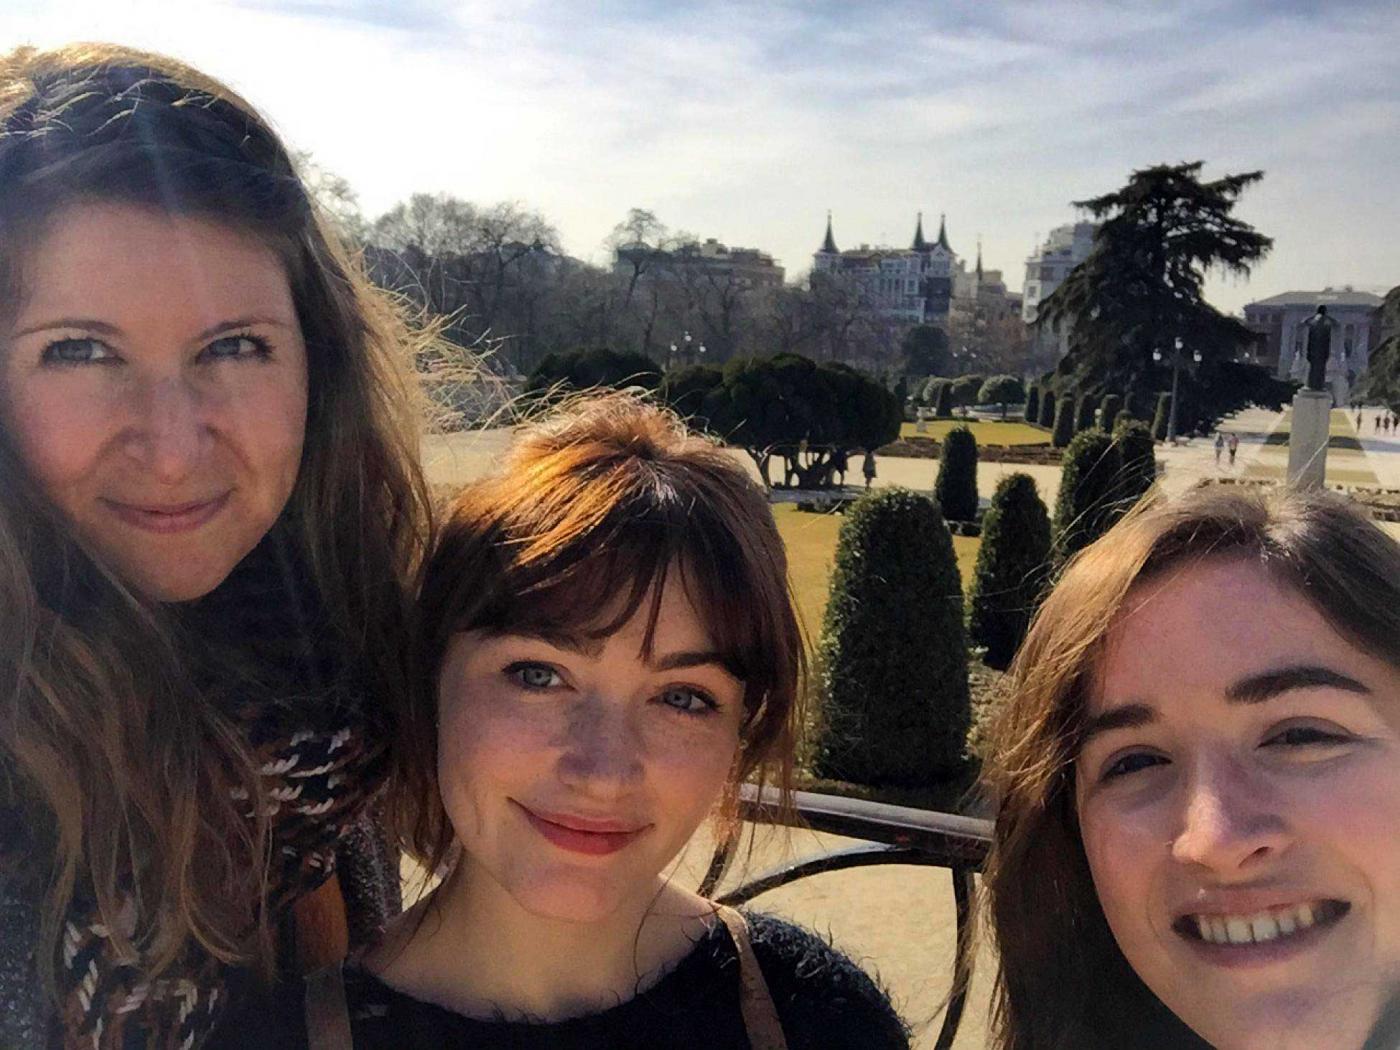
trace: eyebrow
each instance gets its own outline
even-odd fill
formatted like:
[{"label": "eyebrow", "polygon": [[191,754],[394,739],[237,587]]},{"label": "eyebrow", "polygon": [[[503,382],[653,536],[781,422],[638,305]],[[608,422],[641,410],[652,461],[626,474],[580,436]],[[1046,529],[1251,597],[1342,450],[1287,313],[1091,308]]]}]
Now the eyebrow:
[{"label": "eyebrow", "polygon": [[[104,321],[87,318],[65,317],[31,326],[16,332],[16,338],[51,330],[64,329],[79,329],[119,338],[125,334],[120,327]],[[290,329],[290,324],[284,320],[268,316],[254,315],[220,322],[196,334],[192,341],[204,341],[226,331],[263,325]]]},{"label": "eyebrow", "polygon": [[[1225,694],[1226,701],[1233,704],[1252,704],[1261,703],[1292,690],[1315,688],[1331,688],[1363,695],[1370,695],[1372,690],[1356,679],[1319,665],[1296,665],[1245,677],[1227,688]],[[1150,705],[1136,702],[1113,707],[1090,718],[1084,728],[1081,740],[1081,746],[1096,736],[1113,730],[1143,727],[1157,721],[1158,711]]]}]

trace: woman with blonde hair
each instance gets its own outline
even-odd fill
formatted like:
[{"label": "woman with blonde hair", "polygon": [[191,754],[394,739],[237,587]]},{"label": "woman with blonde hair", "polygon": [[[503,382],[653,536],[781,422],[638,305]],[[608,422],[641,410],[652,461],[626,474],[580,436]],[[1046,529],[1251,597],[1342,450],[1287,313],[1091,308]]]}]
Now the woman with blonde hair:
[{"label": "woman with blonde hair", "polygon": [[1396,1045],[1400,978],[1400,650],[1400,546],[1340,497],[1326,492],[1261,495],[1209,489],[1136,511],[1072,561],[1039,612],[1010,673],[1010,694],[995,731],[986,777],[996,805],[995,841],[985,879],[999,967],[995,1004],[995,1045],[1012,1050],[1212,1046],[1228,1050],[1325,1046],[1342,1050]]},{"label": "woman with blonde hair", "polygon": [[393,703],[407,691],[407,588],[426,530],[426,499],[418,470],[404,328],[340,248],[273,131],[244,100],[199,72],[162,57],[103,44],[19,51],[0,57],[0,605],[0,1045],[194,1046],[202,1042],[252,973],[285,971],[348,936],[363,939],[397,909],[397,872],[367,814],[386,775]]}]

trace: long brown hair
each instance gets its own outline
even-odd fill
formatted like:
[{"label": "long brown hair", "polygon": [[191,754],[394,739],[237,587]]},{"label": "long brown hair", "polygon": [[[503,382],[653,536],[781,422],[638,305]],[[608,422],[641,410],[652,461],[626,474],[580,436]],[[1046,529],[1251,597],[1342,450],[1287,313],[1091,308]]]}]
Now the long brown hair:
[{"label": "long brown hair", "polygon": [[441,803],[436,776],[438,671],[452,635],[477,628],[580,631],[601,639],[628,621],[649,597],[652,628],[668,573],[677,573],[714,644],[746,688],[741,748],[720,812],[732,820],[739,783],[749,778],[774,784],[788,796],[805,663],[802,639],[788,587],[785,550],[763,492],[724,449],[688,430],[675,414],[624,393],[579,398],[518,435],[500,474],[463,489],[445,516],[420,592],[417,667],[421,673],[397,748],[398,775],[394,793],[407,849],[432,872],[439,870],[453,849],[453,830]]},{"label": "long brown hair", "polygon": [[993,849],[985,875],[986,899],[999,960],[993,1019],[994,1044],[1004,1050],[1082,1050],[1099,1047],[1188,1047],[1205,1045],[1146,988],[1120,952],[1098,902],[1080,835],[1074,803],[1074,774],[1093,678],[1107,635],[1132,587],[1158,574],[1203,558],[1229,557],[1249,560],[1303,597],[1352,644],[1400,668],[1400,546],[1338,495],[1284,491],[1265,496],[1204,488],[1174,501],[1142,505],[1072,561],[1037,615],[1009,673],[1009,695],[995,725],[984,778],[997,807]]},{"label": "long brown hair", "polygon": [[[76,202],[117,202],[208,219],[260,238],[284,263],[308,353],[309,399],[303,459],[282,521],[332,629],[328,641],[362,668],[371,702],[385,706],[406,693],[407,588],[426,534],[428,499],[416,462],[417,427],[408,366],[414,343],[392,304],[370,286],[306,192],[283,145],[253,108],[219,83],[171,59],[99,43],[39,51],[25,47],[0,57],[0,311],[24,296],[26,258],[54,214]],[[117,946],[156,977],[193,941],[224,961],[271,961],[265,906],[266,826],[248,819],[233,797],[260,799],[260,783],[241,733],[193,691],[162,609],[134,594],[77,543],[29,477],[8,435],[0,430],[0,670],[0,806],[21,809],[48,859],[36,868],[45,879],[41,970],[51,982],[60,922],[81,884],[91,892]],[[139,902],[134,930],[115,920],[128,893]]]}]

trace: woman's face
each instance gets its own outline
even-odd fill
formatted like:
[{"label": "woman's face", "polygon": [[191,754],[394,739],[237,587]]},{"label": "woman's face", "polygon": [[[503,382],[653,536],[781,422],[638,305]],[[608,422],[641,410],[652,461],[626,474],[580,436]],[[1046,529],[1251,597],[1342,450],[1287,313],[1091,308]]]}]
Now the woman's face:
[{"label": "woman's face", "polygon": [[743,716],[744,685],[727,670],[682,587],[674,581],[664,589],[650,656],[643,651],[649,600],[623,628],[603,640],[473,631],[458,635],[449,646],[439,680],[439,777],[444,804],[465,854],[470,880],[487,879],[530,914],[578,922],[602,921],[628,905],[645,905],[656,892],[658,875],[689,840],[722,791],[734,763]]},{"label": "woman's face", "polygon": [[160,601],[197,598],[215,588],[268,531],[291,495],[301,456],[307,405],[306,353],[285,270],[272,250],[253,237],[209,221],[118,204],[74,204],[56,216],[23,264],[24,298],[0,349],[0,415],[31,474],[84,542],[136,590]]},{"label": "woman's face", "polygon": [[1311,605],[1250,562],[1218,558],[1138,586],[1110,633],[1089,706],[1089,734],[1076,764],[1077,805],[1085,849],[1103,911],[1124,955],[1152,992],[1217,1048],[1360,1047],[1400,979],[1400,673],[1340,637]]}]

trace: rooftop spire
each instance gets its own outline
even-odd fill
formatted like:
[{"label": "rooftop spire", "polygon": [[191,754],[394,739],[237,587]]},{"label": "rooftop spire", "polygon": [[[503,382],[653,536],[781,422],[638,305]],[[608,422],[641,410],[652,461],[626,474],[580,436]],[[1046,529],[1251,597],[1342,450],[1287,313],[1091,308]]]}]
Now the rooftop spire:
[{"label": "rooftop spire", "polygon": [[827,222],[825,236],[820,252],[831,254],[840,254],[834,241],[832,228],[831,211],[828,209]]},{"label": "rooftop spire", "polygon": [[940,225],[938,237],[936,243],[945,249],[951,252],[946,233],[946,215],[940,212]]},{"label": "rooftop spire", "polygon": [[912,246],[912,250],[920,252],[928,250],[929,246],[924,237],[922,226],[922,213],[921,210],[918,214],[916,229]]}]

